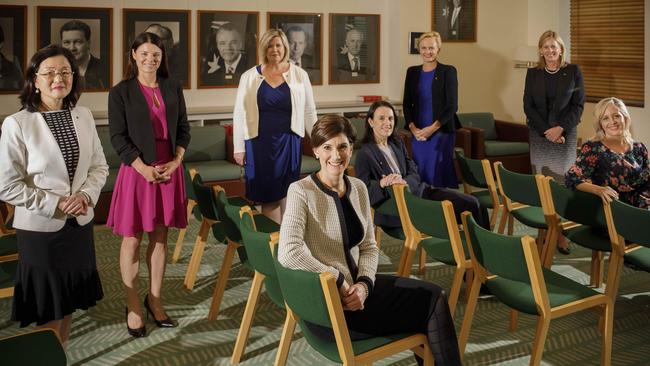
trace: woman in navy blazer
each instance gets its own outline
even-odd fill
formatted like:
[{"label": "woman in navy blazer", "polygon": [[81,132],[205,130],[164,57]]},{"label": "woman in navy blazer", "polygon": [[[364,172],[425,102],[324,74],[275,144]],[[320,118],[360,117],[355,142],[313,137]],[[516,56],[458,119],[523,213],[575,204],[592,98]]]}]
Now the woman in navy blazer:
[{"label": "woman in navy blazer", "polygon": [[114,188],[107,226],[113,227],[113,232],[123,237],[120,253],[120,267],[127,297],[125,313],[128,333],[134,337],[142,337],[146,335],[138,293],[139,251],[144,232],[148,233],[147,263],[150,281],[148,292],[144,299],[144,307],[153,318],[158,327],[176,327],[175,322],[166,315],[162,305],[161,292],[164,275],[167,249],[167,233],[169,227],[184,228],[187,224],[186,199],[183,174],[182,159],[190,140],[190,136],[182,88],[179,82],[169,78],[165,49],[162,40],[154,33],[140,33],[132,43],[126,78],[110,90],[109,97],[109,123],[112,143],[122,162]]},{"label": "woman in navy blazer", "polygon": [[412,142],[413,158],[417,165],[419,174],[424,182],[436,187],[458,188],[453,160],[453,155],[455,143],[455,129],[461,127],[456,113],[458,108],[458,88],[457,73],[455,67],[439,63],[437,59],[442,40],[438,32],[429,32],[423,34],[418,40],[418,48],[423,61],[422,65],[412,66],[407,71],[404,88],[403,107],[406,123],[406,127],[413,133]]}]

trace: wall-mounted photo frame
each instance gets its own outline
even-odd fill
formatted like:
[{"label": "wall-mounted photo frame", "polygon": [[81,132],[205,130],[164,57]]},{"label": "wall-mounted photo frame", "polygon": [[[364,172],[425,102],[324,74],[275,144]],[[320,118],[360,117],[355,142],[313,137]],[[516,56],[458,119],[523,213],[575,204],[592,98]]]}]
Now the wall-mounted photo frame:
[{"label": "wall-mounted photo frame", "polygon": [[199,10],[197,15],[198,21],[198,35],[199,51],[197,59],[198,77],[198,88],[234,88],[238,86],[242,73],[256,65],[258,60],[257,47],[259,28],[259,12],[231,11],[205,11]]},{"label": "wall-mounted photo frame", "polygon": [[409,35],[408,45],[409,49],[409,54],[419,54],[419,51],[417,46],[417,42],[419,38],[425,32],[410,32]]},{"label": "wall-mounted photo frame", "polygon": [[16,94],[22,89],[24,81],[24,71],[26,67],[27,57],[26,53],[27,35],[27,6],[0,5],[0,94]]},{"label": "wall-mounted photo frame", "polygon": [[41,48],[51,44],[59,44],[71,51],[77,63],[82,82],[82,88],[84,92],[99,92],[108,91],[112,84],[112,8],[56,7],[37,6],[37,48]]},{"label": "wall-mounted photo frame", "polygon": [[443,42],[476,42],[477,22],[477,7],[476,0],[432,0],[432,29],[440,33]]},{"label": "wall-mounted photo frame", "polygon": [[190,43],[191,35],[191,10],[150,9],[123,9],[123,72],[127,70],[128,59],[130,48],[136,36],[144,31],[155,33],[161,37],[167,54],[168,66],[171,78],[178,80],[185,89],[190,89],[190,61],[191,47]]},{"label": "wall-mounted photo frame", "polygon": [[283,30],[287,37],[290,47],[290,62],[302,67],[308,74],[312,85],[322,85],[322,24],[323,14],[305,13],[268,13],[268,23],[269,27]]},{"label": "wall-mounted photo frame", "polygon": [[330,49],[329,84],[380,83],[380,15],[376,14],[330,14]]}]

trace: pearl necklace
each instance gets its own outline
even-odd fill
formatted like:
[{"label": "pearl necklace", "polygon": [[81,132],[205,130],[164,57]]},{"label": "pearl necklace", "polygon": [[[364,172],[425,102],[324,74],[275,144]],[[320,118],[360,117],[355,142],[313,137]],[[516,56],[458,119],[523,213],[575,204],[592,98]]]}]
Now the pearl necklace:
[{"label": "pearl necklace", "polygon": [[557,74],[555,73],[559,72],[560,69],[559,66],[556,70],[552,71],[548,69],[549,68],[545,66],[545,71],[550,74]]}]

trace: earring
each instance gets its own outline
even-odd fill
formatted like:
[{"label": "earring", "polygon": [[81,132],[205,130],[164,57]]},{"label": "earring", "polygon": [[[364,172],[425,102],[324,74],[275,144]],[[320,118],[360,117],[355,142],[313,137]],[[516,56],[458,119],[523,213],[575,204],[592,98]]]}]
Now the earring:
[{"label": "earring", "polygon": [[319,156],[317,154],[315,158],[317,159],[315,160],[319,160]]},{"label": "earring", "polygon": [[39,88],[38,90],[37,88],[35,91],[36,94],[39,94],[40,92]]}]

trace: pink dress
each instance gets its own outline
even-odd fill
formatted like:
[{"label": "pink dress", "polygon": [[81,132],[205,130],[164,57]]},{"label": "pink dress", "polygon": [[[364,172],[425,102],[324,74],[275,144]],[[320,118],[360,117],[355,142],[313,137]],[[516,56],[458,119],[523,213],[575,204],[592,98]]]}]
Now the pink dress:
[{"label": "pink dress", "polygon": [[[186,199],[182,166],[178,167],[172,174],[170,180],[164,183],[150,183],[132,167],[122,164],[119,170],[112,196],[107,226],[112,227],[114,233],[123,236],[132,236],[144,232],[152,232],[156,226],[160,225],[168,227],[185,228],[187,224]],[[153,128],[156,146],[156,160],[152,165],[165,164],[173,159],[169,137],[166,115],[166,109],[159,87],[151,88],[139,84],[148,106],[151,121]],[[159,108],[155,106],[153,99],[154,92],[160,104]],[[136,123],[140,121],[129,121],[129,123]]]}]

